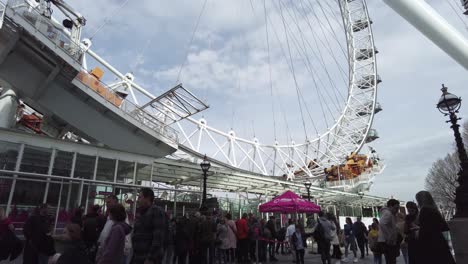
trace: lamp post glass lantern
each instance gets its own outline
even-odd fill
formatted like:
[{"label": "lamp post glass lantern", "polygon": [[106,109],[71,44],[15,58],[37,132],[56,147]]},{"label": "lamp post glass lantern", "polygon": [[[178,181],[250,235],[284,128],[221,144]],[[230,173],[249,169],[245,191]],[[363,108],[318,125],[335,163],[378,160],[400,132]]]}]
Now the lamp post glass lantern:
[{"label": "lamp post glass lantern", "polygon": [[307,191],[307,198],[310,203],[311,198],[310,193],[310,189],[312,185],[310,181],[308,181],[304,183],[304,185]]},{"label": "lamp post glass lantern", "polygon": [[445,122],[453,124],[450,126],[453,129],[458,152],[460,163],[460,170],[458,174],[458,180],[459,185],[456,189],[455,196],[456,211],[455,218],[464,217],[468,217],[468,158],[459,129],[458,120],[461,119],[456,116],[461,106],[461,98],[453,94],[449,93],[447,88],[442,83],[442,95],[437,104],[439,111],[451,119]]},{"label": "lamp post glass lantern", "polygon": [[210,162],[207,159],[206,154],[203,160],[200,164],[200,166],[203,172],[203,184],[202,203],[202,208],[206,207],[205,206],[206,199],[207,195],[207,188],[206,184],[207,178],[207,173],[209,170],[211,166]]}]

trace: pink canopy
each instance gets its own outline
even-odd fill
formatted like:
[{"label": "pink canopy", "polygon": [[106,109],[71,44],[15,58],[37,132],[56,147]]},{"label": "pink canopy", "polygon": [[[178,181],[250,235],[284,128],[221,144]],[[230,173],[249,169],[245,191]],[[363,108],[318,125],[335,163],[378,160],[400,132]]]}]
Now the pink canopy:
[{"label": "pink canopy", "polygon": [[296,194],[290,191],[286,191],[286,192],[278,196],[272,200],[259,206],[259,212],[267,212],[288,213],[318,213],[320,210],[320,206],[301,198]]}]

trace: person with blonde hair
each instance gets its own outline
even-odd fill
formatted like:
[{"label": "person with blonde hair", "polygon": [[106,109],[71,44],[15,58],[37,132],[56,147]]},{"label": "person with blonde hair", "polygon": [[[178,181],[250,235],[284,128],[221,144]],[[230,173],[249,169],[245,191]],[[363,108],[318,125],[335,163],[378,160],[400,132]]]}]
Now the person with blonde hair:
[{"label": "person with blonde hair", "polygon": [[449,228],[446,222],[440,213],[430,193],[426,191],[421,191],[416,194],[417,203],[420,209],[419,220],[419,234],[417,240],[417,254],[416,258],[418,263],[434,263],[455,264],[455,262],[444,234],[448,234]]}]

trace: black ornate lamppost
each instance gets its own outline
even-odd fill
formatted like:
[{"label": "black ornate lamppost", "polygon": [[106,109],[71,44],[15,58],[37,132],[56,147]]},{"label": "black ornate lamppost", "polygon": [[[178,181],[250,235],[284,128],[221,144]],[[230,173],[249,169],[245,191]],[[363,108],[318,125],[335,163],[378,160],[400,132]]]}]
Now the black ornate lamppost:
[{"label": "black ornate lamppost", "polygon": [[205,206],[207,195],[207,187],[206,183],[207,179],[207,174],[211,166],[210,162],[207,159],[206,155],[205,155],[203,160],[200,164],[200,166],[203,172],[203,188],[202,199],[202,203],[201,208],[205,208]]},{"label": "black ornate lamppost", "polygon": [[442,84],[442,95],[437,104],[439,111],[451,119],[445,122],[453,124],[450,126],[453,129],[459,157],[461,167],[458,176],[458,181],[459,185],[456,189],[455,196],[456,211],[455,218],[468,218],[468,158],[461,135],[460,136],[459,126],[457,122],[459,119],[456,114],[461,106],[461,98],[448,92],[446,87]]},{"label": "black ornate lamppost", "polygon": [[307,191],[307,198],[310,203],[311,198],[310,193],[310,191],[312,184],[310,181],[308,181],[304,183],[304,185]]}]

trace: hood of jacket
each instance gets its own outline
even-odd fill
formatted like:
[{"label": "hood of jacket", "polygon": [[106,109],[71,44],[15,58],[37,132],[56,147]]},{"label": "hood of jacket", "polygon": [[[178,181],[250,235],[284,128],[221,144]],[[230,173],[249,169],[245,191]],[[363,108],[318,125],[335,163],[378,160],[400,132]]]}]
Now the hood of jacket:
[{"label": "hood of jacket", "polygon": [[125,235],[127,235],[132,231],[132,227],[128,224],[124,222],[115,222],[114,225],[118,225],[122,227],[125,233]]}]

